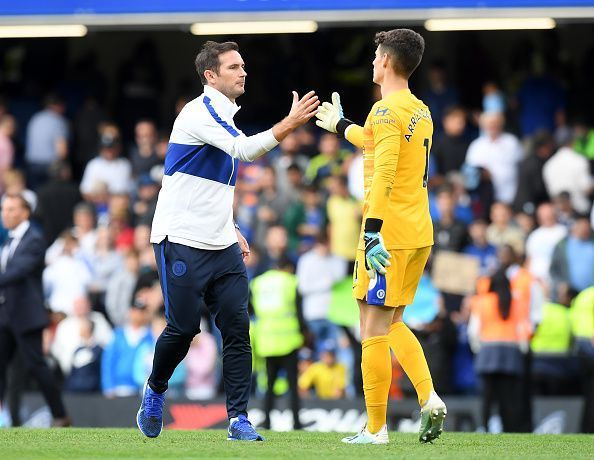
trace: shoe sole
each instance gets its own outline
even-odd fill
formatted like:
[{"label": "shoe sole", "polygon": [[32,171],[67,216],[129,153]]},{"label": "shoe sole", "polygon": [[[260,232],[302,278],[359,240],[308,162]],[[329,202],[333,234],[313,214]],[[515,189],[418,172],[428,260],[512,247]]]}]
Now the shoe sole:
[{"label": "shoe sole", "polygon": [[433,409],[430,416],[430,426],[425,432],[420,435],[419,441],[422,443],[426,443],[431,442],[439,438],[443,431],[443,426],[445,418],[447,414],[447,409],[445,407],[437,409]]},{"label": "shoe sole", "polygon": [[139,410],[137,413],[136,421],[139,431],[144,435],[149,438],[154,438],[158,437],[161,433],[163,429],[163,422],[162,420],[161,428],[157,434],[153,436],[151,436],[145,433],[141,428],[139,419],[140,415],[142,409],[139,409]]}]

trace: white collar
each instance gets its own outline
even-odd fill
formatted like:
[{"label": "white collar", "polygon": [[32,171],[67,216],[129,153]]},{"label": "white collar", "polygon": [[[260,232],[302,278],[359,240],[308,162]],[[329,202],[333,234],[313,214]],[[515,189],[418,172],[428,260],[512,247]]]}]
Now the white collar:
[{"label": "white collar", "polygon": [[28,220],[24,220],[26,221],[21,222],[18,226],[8,232],[8,236],[11,238],[20,240],[21,239],[22,239],[24,235],[29,228],[30,226],[30,221]]},{"label": "white collar", "polygon": [[234,102],[232,102],[229,98],[219,91],[211,86],[205,85],[204,88],[204,94],[210,98],[216,105],[216,108],[221,111],[223,115],[229,117],[233,118],[235,114],[239,111],[241,107]]}]

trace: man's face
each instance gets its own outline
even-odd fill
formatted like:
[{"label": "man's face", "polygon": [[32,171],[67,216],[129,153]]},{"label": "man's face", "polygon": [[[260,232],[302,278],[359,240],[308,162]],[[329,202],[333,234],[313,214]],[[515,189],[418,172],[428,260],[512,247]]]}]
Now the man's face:
[{"label": "man's face", "polygon": [[216,89],[233,101],[245,92],[245,81],[246,77],[245,64],[239,52],[232,50],[219,55],[219,62],[220,64],[218,73],[208,69],[205,73],[209,85]]},{"label": "man's face", "polygon": [[2,203],[2,211],[1,211],[3,226],[9,230],[13,230],[20,224],[29,218],[29,211],[24,207],[19,198],[11,197],[6,197]]},{"label": "man's face", "polygon": [[383,80],[385,71],[384,64],[387,58],[386,54],[382,52],[381,47],[382,46],[378,46],[375,52],[375,57],[372,63],[373,65],[373,82],[377,84],[381,84]]}]

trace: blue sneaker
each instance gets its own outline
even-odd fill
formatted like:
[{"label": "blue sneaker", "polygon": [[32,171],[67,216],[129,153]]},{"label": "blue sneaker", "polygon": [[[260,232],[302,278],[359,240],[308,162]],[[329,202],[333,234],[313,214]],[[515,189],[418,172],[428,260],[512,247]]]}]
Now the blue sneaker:
[{"label": "blue sneaker", "polygon": [[256,431],[245,415],[239,415],[236,421],[230,424],[228,431],[228,435],[227,440],[235,441],[239,440],[244,441],[265,441],[264,437],[259,434]]},{"label": "blue sneaker", "polygon": [[143,434],[148,437],[153,438],[157,437],[161,433],[163,426],[163,419],[162,414],[165,397],[165,393],[160,394],[153,391],[150,387],[147,382],[144,388],[142,402],[136,418],[138,427]]}]

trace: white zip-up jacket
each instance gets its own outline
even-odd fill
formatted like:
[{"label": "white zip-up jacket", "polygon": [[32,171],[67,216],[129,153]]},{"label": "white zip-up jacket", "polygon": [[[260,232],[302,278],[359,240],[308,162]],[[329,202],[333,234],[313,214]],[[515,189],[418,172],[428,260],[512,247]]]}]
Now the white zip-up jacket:
[{"label": "white zip-up jacket", "polygon": [[232,119],[240,108],[216,89],[205,85],[203,94],[185,105],[174,123],[165,160],[164,175],[152,225],[150,243],[159,243],[167,237],[169,241],[197,248],[214,250],[223,249],[238,241],[233,222],[233,200],[239,160],[252,161],[276,146],[278,142],[274,137],[271,129],[248,137],[238,130]]}]

